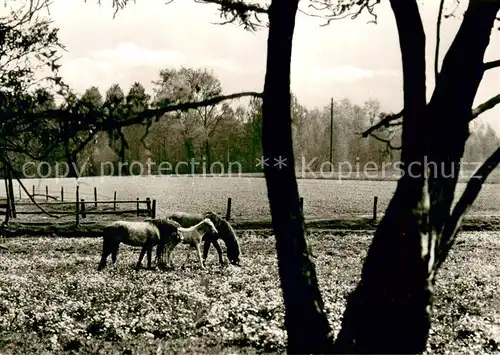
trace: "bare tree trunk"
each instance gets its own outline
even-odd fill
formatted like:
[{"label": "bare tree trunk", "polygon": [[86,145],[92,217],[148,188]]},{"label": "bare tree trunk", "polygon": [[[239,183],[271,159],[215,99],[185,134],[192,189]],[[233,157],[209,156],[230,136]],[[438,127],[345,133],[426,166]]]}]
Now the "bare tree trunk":
[{"label": "bare tree trunk", "polygon": [[[464,150],[473,100],[482,77],[483,58],[495,16],[500,6],[499,1],[471,1],[460,29],[446,56],[433,97],[425,111],[425,40],[416,2],[392,0],[391,4],[396,17],[403,59],[404,85],[404,107],[402,160],[404,164],[404,175],[399,182],[394,196],[376,232],[365,262],[360,283],[349,297],[342,328],[336,343],[336,352],[345,353],[419,353],[425,350],[431,322],[433,289],[435,278],[437,255],[442,247],[440,241],[444,226],[449,217],[459,172],[459,162]],[[442,138],[445,131],[447,139]]]},{"label": "bare tree trunk", "polygon": [[[310,260],[306,241],[304,236],[305,226],[300,212],[298,190],[295,176],[291,124],[290,93],[290,66],[292,43],[298,0],[273,0],[269,9],[269,26],[267,63],[264,89],[262,134],[263,142],[263,155],[269,159],[264,169],[265,173],[274,231],[275,231],[279,271],[285,307],[285,324],[288,336],[288,353],[331,353],[333,343],[329,325],[324,310],[322,298],[318,288],[314,266]],[[286,166],[276,166],[277,161],[283,162]]]},{"label": "bare tree trunk", "polygon": [[209,141],[207,138],[205,141],[205,153],[207,161],[207,166],[210,170],[211,163],[211,159],[210,148]]}]

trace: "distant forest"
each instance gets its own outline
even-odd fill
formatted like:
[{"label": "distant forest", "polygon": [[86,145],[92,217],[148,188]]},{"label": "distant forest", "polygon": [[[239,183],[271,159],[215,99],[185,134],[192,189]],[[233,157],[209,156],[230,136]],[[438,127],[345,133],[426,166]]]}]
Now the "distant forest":
[{"label": "distant forest", "polygon": [[[156,175],[159,164],[166,161],[173,167],[180,162],[196,161],[195,173],[203,172],[202,161],[206,164],[207,173],[211,163],[217,162],[213,172],[227,171],[229,163],[238,161],[243,172],[261,172],[262,168],[256,164],[261,155],[261,129],[262,115],[260,98],[252,98],[248,105],[232,106],[225,102],[212,106],[165,114],[160,120],[154,121],[150,127],[138,124],[122,128],[120,132],[99,132],[86,142],[87,135],[83,132],[62,142],[42,160],[47,163],[36,165],[37,161],[24,153],[12,153],[14,168],[28,176],[55,176],[55,164],[60,163],[59,175],[70,176],[90,176],[102,174],[111,175],[111,169],[115,175],[141,174],[141,165],[146,166],[148,159],[153,162],[150,173]],[[301,168],[303,161],[314,171],[329,169],[321,164],[330,161],[330,132],[331,113],[333,112],[332,158],[335,171],[341,163],[362,166],[373,161],[379,168],[384,163],[399,161],[400,127],[385,132],[376,137],[362,138],[360,133],[376,123],[383,114],[378,100],[368,100],[362,106],[354,104],[347,99],[333,102],[333,107],[328,103],[322,108],[307,108],[292,94],[292,110],[294,149],[297,169]],[[99,88],[92,86],[81,95],[74,93],[58,106],[50,93],[36,93],[46,96],[40,109],[51,109],[64,108],[81,101],[95,108],[111,109],[117,112],[128,110],[140,111],[161,106],[174,98],[183,98],[191,100],[202,100],[222,94],[221,83],[212,71],[205,69],[182,68],[178,70],[168,69],[160,71],[153,93],[149,95],[142,84],[136,81],[126,94],[118,84],[112,85],[102,94]],[[489,125],[475,122],[464,155],[465,162],[483,162],[500,144],[500,139]],[[192,167],[186,163],[178,165],[178,173],[192,173]],[[33,134],[33,144],[52,144]],[[65,170],[61,163],[75,169]],[[108,170],[102,171],[102,166],[107,166]]]}]

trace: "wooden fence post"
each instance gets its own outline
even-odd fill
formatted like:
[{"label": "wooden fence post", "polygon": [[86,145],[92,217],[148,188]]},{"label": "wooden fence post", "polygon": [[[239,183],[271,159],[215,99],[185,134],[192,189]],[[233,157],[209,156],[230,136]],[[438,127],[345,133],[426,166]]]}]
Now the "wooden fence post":
[{"label": "wooden fence post", "polygon": [[376,222],[377,218],[377,208],[378,196],[374,196],[373,211],[373,222]]},{"label": "wooden fence post", "polygon": [[137,216],[139,216],[140,215],[139,210],[139,199],[137,196],[137,200],[136,198],[137,202],[136,206],[137,204]]},{"label": "wooden fence post", "polygon": [[82,218],[86,218],[86,214],[85,205],[84,199],[81,199],[81,210]]},{"label": "wooden fence post", "polygon": [[6,188],[6,205],[5,220],[5,224],[8,224],[10,216],[11,218],[12,216],[12,214],[10,201],[9,190],[7,187],[7,180],[5,180]]},{"label": "wooden fence post", "polygon": [[5,175],[4,178],[6,193],[6,220],[8,217],[12,217],[11,206],[10,196],[9,191],[7,177],[7,168],[6,166],[4,171]]},{"label": "wooden fence post", "polygon": [[230,196],[227,201],[226,218],[224,219],[229,220],[231,219],[231,209],[232,199]]},{"label": "wooden fence post", "polygon": [[94,194],[95,208],[97,208],[97,189],[98,188],[94,187]]},{"label": "wooden fence post", "polygon": [[114,201],[113,210],[116,210],[116,198],[117,194],[115,190],[114,193]]},{"label": "wooden fence post", "polygon": [[76,186],[76,225],[78,228],[79,224],[80,217],[79,198],[79,186]]},{"label": "wooden fence post", "polygon": [[148,216],[152,217],[151,216],[151,201],[149,197],[146,198],[146,203]]},{"label": "wooden fence post", "polygon": [[48,187],[46,184],[46,190],[45,188],[46,192],[46,199],[48,202],[49,196],[48,191]]},{"label": "wooden fence post", "polygon": [[65,187],[61,186],[61,200],[63,203],[64,199],[64,188]]},{"label": "wooden fence post", "polygon": [[152,203],[152,207],[151,216],[152,218],[156,218],[156,199],[153,199]]},{"label": "wooden fence post", "polygon": [[35,193],[35,185],[32,185],[32,195],[34,199]]}]

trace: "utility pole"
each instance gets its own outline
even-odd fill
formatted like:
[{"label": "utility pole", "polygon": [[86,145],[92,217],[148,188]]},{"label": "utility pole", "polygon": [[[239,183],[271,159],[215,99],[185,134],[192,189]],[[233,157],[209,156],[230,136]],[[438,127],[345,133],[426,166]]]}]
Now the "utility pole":
[{"label": "utility pole", "polygon": [[333,98],[331,98],[330,116],[331,120],[330,125],[330,157],[329,155],[330,163],[330,171],[333,171]]}]

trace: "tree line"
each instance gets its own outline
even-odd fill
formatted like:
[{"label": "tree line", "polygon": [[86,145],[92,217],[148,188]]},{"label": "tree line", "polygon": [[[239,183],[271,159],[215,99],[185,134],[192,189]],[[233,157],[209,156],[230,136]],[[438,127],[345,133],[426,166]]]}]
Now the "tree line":
[{"label": "tree line", "polygon": [[[23,172],[25,176],[65,176],[126,175],[180,173],[263,172],[257,161],[262,156],[262,99],[252,97],[247,105],[232,105],[226,102],[194,109],[167,113],[147,126],[141,123],[124,127],[118,131],[100,131],[92,132],[92,128],[69,134],[70,127],[61,127],[60,138],[54,147],[54,139],[45,140],[39,136],[40,131],[26,132],[25,142],[49,153],[40,160],[34,159],[27,151],[13,152],[11,156],[15,169]],[[399,161],[400,129],[390,130],[364,138],[361,133],[376,123],[383,114],[379,100],[368,99],[363,105],[354,104],[348,99],[333,101],[322,108],[306,108],[292,92],[291,107],[293,146],[297,169],[316,171],[341,170],[347,164],[352,167],[362,167],[371,162],[370,168],[381,169]],[[53,93],[40,89],[33,94],[34,105],[29,109],[34,112],[50,109],[84,108],[87,112],[106,111],[127,115],[167,105],[174,99],[193,100],[205,100],[222,95],[222,86],[216,75],[207,68],[161,69],[151,96],[140,82],[135,82],[125,93],[119,84],[113,84],[102,94],[98,86],[91,86],[80,95],[72,91],[58,106]],[[492,127],[483,123],[472,132],[463,159],[468,162],[481,162],[499,145],[500,141]]]}]

